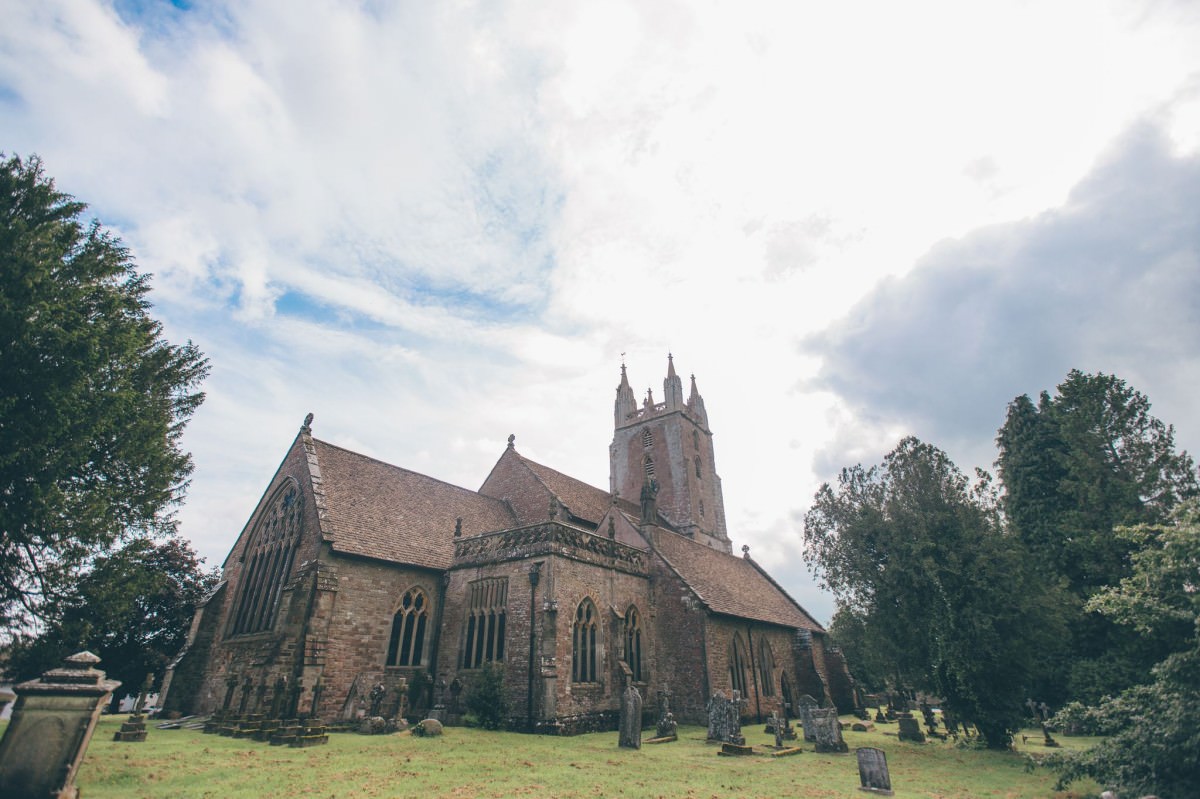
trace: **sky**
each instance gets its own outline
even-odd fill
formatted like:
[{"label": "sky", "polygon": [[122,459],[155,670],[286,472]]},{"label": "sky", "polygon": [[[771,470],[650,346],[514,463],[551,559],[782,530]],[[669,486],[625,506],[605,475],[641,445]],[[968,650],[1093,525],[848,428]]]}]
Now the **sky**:
[{"label": "sky", "polygon": [[803,561],[802,520],[818,487],[845,466],[876,463],[909,433],[946,450],[964,472],[990,467],[1008,401],[1054,388],[1072,368],[1116,374],[1147,395],[1187,451],[1200,452],[1200,301],[1200,3],[1160,1],[912,2],[385,2],[0,0],[0,152],[43,158],[46,172],[130,247],[141,271],[153,274],[153,310],[172,342],[194,341],[212,362],[206,399],[183,438],[196,463],[179,528],[211,566],[222,562],[309,411],[316,437],[474,490],[481,484],[513,433],[522,455],[606,489],[615,387],[624,361],[636,393],[661,396],[669,352],[682,375],[694,374],[708,410],[731,536],[822,622],[834,609]]}]

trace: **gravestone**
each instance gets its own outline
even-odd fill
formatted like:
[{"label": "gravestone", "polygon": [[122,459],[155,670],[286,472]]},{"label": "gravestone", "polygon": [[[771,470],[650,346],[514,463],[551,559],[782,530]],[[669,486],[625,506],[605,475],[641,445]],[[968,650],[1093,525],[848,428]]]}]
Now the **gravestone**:
[{"label": "gravestone", "polygon": [[629,683],[622,695],[620,707],[619,736],[619,747],[641,749],[642,699],[636,687]]},{"label": "gravestone", "polygon": [[818,702],[812,696],[805,694],[800,697],[797,703],[800,718],[803,730],[804,740],[812,742],[816,740],[815,729],[813,725],[813,711],[819,707]]},{"label": "gravestone", "polygon": [[8,726],[0,743],[0,795],[8,799],[43,799],[47,797],[74,799],[78,796],[75,778],[102,709],[120,682],[106,679],[104,672],[95,668],[100,658],[89,652],[80,652],[66,659],[62,667],[45,672],[41,678],[14,686],[18,697]]},{"label": "gravestone", "polygon": [[815,739],[815,751],[819,753],[848,753],[848,747],[842,736],[841,727],[836,708],[818,708],[812,711]]},{"label": "gravestone", "polygon": [[728,715],[726,711],[728,700],[722,691],[717,690],[710,697],[706,706],[706,710],[708,723],[707,740],[711,742],[718,742],[728,740],[727,725]]},{"label": "gravestone", "polygon": [[893,792],[885,752],[881,749],[869,747],[856,748],[861,790],[887,796],[894,796]]},{"label": "gravestone", "polygon": [[926,736],[922,733],[919,722],[913,716],[911,712],[905,711],[898,716],[899,729],[898,734],[899,739],[922,743],[926,743]]},{"label": "gravestone", "polygon": [[142,712],[147,698],[152,687],[152,674],[147,674],[134,705],[133,711],[122,725],[120,730],[114,733],[113,740],[117,742],[143,742],[146,738],[146,730],[145,717]]},{"label": "gravestone", "polygon": [[741,734],[741,710],[746,701],[742,699],[739,691],[734,690],[727,706],[728,720],[727,726],[728,736],[724,741],[740,746],[746,746],[745,737]]},{"label": "gravestone", "polygon": [[659,717],[657,722],[655,743],[672,741],[677,739],[677,724],[671,711],[669,703],[670,691],[665,687],[658,692],[659,708]]}]

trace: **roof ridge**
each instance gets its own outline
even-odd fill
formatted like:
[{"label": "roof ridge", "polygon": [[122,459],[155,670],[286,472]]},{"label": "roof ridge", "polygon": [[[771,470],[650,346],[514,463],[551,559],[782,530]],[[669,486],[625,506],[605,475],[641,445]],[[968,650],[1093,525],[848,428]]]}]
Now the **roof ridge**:
[{"label": "roof ridge", "polygon": [[[552,472],[587,487],[607,495],[612,493],[585,481],[554,468],[526,457],[514,449],[513,451],[515,455],[521,462],[527,466],[532,465]],[[540,480],[542,479],[534,472],[535,476]],[[541,481],[544,486],[544,481]]]}]

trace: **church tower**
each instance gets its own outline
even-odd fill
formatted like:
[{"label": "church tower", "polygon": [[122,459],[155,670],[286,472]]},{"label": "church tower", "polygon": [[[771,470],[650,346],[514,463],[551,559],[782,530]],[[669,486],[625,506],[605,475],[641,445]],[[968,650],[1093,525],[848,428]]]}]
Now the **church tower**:
[{"label": "church tower", "polygon": [[640,503],[644,486],[652,480],[657,486],[656,509],[683,535],[732,555],[731,543],[728,539],[720,478],[716,473],[712,437],[704,404],[692,375],[689,397],[684,401],[682,383],[674,368],[673,357],[669,353],[667,375],[663,385],[663,402],[656,403],[649,389],[639,409],[623,364],[614,407],[614,437],[610,450],[610,489],[615,494],[634,503]]}]

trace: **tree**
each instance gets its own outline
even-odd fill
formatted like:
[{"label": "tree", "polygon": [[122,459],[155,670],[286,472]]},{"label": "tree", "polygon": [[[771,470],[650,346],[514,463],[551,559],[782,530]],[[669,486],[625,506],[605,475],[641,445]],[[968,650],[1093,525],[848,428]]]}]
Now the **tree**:
[{"label": "tree", "polygon": [[1200,767],[1200,718],[1196,713],[1200,697],[1200,507],[1191,503],[1181,506],[1169,525],[1145,525],[1116,531],[1134,547],[1131,574],[1119,583],[1098,593],[1088,602],[1090,608],[1129,628],[1147,640],[1172,642],[1172,652],[1153,668],[1150,684],[1131,687],[1114,699],[1107,699],[1090,712],[1090,720],[1106,738],[1092,749],[1055,758],[1051,764],[1060,771],[1060,787],[1079,778],[1090,777],[1124,795],[1135,796],[1154,793],[1166,796],[1193,796]]},{"label": "tree", "polygon": [[1018,540],[1003,533],[987,480],[974,488],[943,452],[909,436],[877,466],[865,469],[860,465],[841,471],[837,489],[823,484],[805,518],[806,561],[838,600],[840,627],[859,631],[859,645],[871,650],[874,670],[888,665],[895,685],[936,692],[959,717],[975,724],[991,747],[1004,748],[1021,722],[1020,711],[1039,648],[1061,631],[1051,591],[1033,579],[1026,553]]},{"label": "tree", "polygon": [[124,693],[135,693],[148,673],[160,680],[169,662],[184,646],[196,603],[217,583],[216,571],[205,573],[193,550],[185,541],[174,537],[158,543],[139,537],[112,554],[96,558],[92,570],[79,579],[69,595],[56,597],[43,608],[45,629],[38,635],[19,637],[12,646],[8,670],[13,679],[30,679],[61,663],[64,657],[84,649],[97,653],[109,677],[122,681]]},{"label": "tree", "polygon": [[1146,678],[1150,666],[1164,656],[1099,614],[1085,610],[1089,598],[1126,578],[1137,543],[1114,533],[1117,526],[1164,522],[1179,503],[1200,493],[1195,465],[1186,452],[1175,452],[1174,429],[1150,415],[1150,400],[1113,375],[1088,375],[1072,369],[1053,397],[1043,392],[1036,407],[1027,395],[1018,397],[1009,405],[1005,423],[998,433],[998,470],[1005,489],[1001,504],[1010,527],[1032,552],[1045,580],[1065,585],[1072,632],[1050,658],[1051,666],[1038,691],[1052,704],[1073,697],[1092,701]]},{"label": "tree", "polygon": [[478,724],[484,729],[493,730],[501,729],[507,721],[509,710],[509,703],[504,680],[504,664],[492,661],[486,661],[469,691],[466,702],[468,711],[474,716]]},{"label": "tree", "polygon": [[161,324],[149,316],[149,276],[137,272],[128,250],[96,222],[82,223],[85,205],[56,190],[37,158],[0,157],[0,617],[9,636],[42,615],[46,603],[67,596],[74,576],[129,537],[169,535],[175,527],[173,512],[183,495],[193,462],[178,446],[185,424],[204,398],[198,387],[208,371],[207,361],[194,345],[175,346],[164,340]]}]

